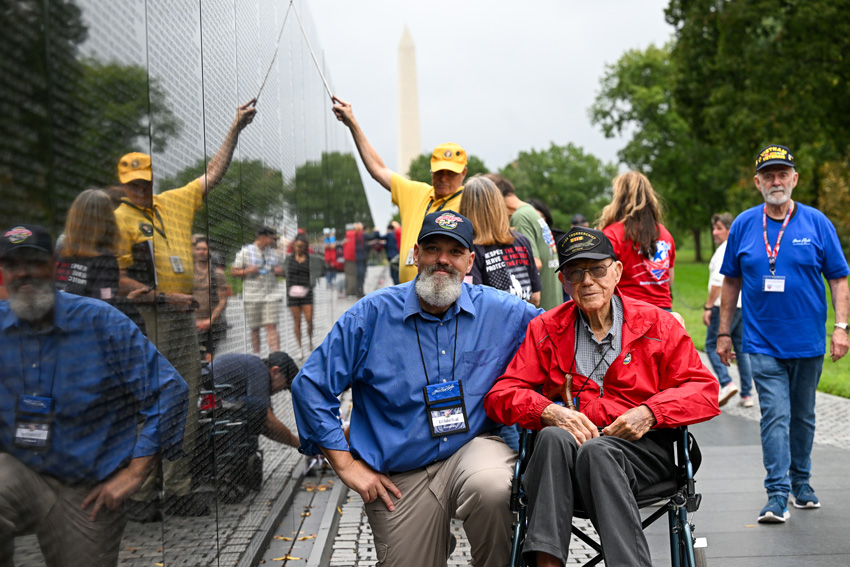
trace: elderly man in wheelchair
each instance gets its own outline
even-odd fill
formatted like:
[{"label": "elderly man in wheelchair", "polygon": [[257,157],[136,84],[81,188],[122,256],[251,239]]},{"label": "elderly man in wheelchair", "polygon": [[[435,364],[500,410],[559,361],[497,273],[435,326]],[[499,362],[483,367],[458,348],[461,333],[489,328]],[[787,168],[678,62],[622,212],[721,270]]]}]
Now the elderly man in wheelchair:
[{"label": "elderly man in wheelchair", "polygon": [[649,549],[642,528],[637,497],[644,490],[677,475],[672,440],[677,434],[675,428],[707,420],[719,414],[717,381],[704,366],[684,328],[670,313],[615,292],[623,270],[607,237],[600,231],[576,226],[558,242],[559,278],[572,300],[534,319],[529,325],[525,339],[507,369],[485,398],[486,413],[496,421],[539,431],[522,483],[528,502],[528,521],[522,552],[527,565],[564,565],[567,559],[574,509],[582,509],[599,533],[606,566],[651,565]]}]

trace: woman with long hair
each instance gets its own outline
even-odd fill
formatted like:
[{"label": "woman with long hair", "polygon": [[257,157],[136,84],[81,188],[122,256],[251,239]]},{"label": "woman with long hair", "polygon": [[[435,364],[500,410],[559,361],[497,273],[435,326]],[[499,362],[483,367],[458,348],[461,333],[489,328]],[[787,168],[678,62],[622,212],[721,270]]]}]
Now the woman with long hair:
[{"label": "woman with long hair", "polygon": [[672,310],[671,287],[674,275],[675,249],[674,239],[662,223],[662,211],[659,199],[646,176],[636,171],[630,171],[615,178],[613,182],[613,200],[601,212],[597,227],[603,231],[612,243],[617,257],[624,267],[622,277],[618,286],[620,292],[627,296],[645,301],[668,311]]},{"label": "woman with long hair", "polygon": [[313,349],[313,292],[311,284],[310,271],[309,243],[305,234],[298,234],[293,244],[292,254],[287,257],[285,265],[287,296],[287,303],[293,318],[294,332],[298,343],[300,360],[304,358],[301,330],[301,320],[302,312],[307,324],[310,353]]},{"label": "woman with long hair", "polygon": [[202,235],[193,235],[194,284],[193,295],[199,306],[195,311],[196,325],[200,345],[206,359],[210,362],[215,354],[219,342],[226,334],[227,325],[225,315],[225,310],[228,296],[226,276],[223,269],[217,266],[212,262],[208,239]]},{"label": "woman with long hair", "polygon": [[509,220],[501,192],[491,180],[480,175],[468,179],[464,187],[464,196],[458,212],[471,220],[475,231],[473,246],[475,257],[472,269],[468,277],[470,283],[487,285],[514,294],[535,305],[539,305],[541,285],[530,243],[526,237],[511,229]]},{"label": "woman with long hair", "polygon": [[142,331],[146,331],[141,314],[129,298],[119,295],[119,269],[116,255],[120,236],[115,218],[112,199],[103,191],[98,189],[88,189],[79,194],[70,207],[66,220],[64,236],[59,253],[56,272],[57,288],[61,291],[102,300],[116,307],[137,324]]}]

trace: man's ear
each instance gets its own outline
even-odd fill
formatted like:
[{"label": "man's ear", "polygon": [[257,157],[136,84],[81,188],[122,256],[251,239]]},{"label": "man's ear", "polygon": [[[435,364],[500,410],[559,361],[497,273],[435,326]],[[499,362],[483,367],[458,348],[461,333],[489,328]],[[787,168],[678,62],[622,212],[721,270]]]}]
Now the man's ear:
[{"label": "man's ear", "polygon": [[475,254],[473,251],[471,251],[468,263],[468,267],[467,267],[465,275],[467,275],[471,272],[471,268],[472,268],[474,264]]},{"label": "man's ear", "polygon": [[413,252],[413,257],[414,265],[418,268],[419,264],[418,262],[419,248],[419,244],[415,242]]}]

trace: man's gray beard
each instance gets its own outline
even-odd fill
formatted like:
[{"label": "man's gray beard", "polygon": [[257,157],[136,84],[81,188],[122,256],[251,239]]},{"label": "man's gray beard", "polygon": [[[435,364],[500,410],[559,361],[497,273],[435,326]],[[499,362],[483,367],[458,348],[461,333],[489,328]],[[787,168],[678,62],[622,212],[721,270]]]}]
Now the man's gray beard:
[{"label": "man's gray beard", "polygon": [[777,206],[785,204],[791,197],[791,191],[788,191],[787,187],[783,186],[784,192],[780,194],[775,194],[771,195],[769,188],[767,191],[762,191],[766,203],[772,205]]},{"label": "man's gray beard", "polygon": [[[458,271],[449,266],[441,266],[433,265],[424,269],[416,280],[415,289],[418,297],[427,304],[439,308],[446,308],[452,305],[460,296],[462,288],[462,277]],[[436,276],[432,274],[438,269],[450,271],[450,276]]]},{"label": "man's gray beard", "polygon": [[31,293],[23,293],[16,289],[8,288],[9,296],[9,307],[20,319],[32,322],[40,320],[52,310],[55,304],[55,297],[56,291],[53,282],[49,280],[39,280],[26,282],[35,288],[35,291]]}]

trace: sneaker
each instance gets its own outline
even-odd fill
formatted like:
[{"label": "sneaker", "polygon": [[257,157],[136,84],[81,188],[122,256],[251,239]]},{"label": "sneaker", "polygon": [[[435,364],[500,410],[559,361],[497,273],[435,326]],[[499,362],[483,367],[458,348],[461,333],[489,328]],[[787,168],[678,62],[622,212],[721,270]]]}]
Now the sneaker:
[{"label": "sneaker", "polygon": [[802,484],[797,484],[792,487],[791,501],[796,508],[803,509],[811,509],[818,508],[821,506],[818,499],[810,485],[806,483]]},{"label": "sneaker", "polygon": [[761,511],[757,521],[760,523],[784,523],[790,516],[787,506],[787,498],[777,495],[769,497],[767,504]]},{"label": "sneaker", "polygon": [[753,396],[742,396],[738,403],[739,406],[746,408],[750,408],[754,406]]},{"label": "sneaker", "polygon": [[738,388],[733,382],[729,382],[729,383],[721,387],[719,391],[719,406],[721,407],[725,405],[734,395],[738,393]]}]

